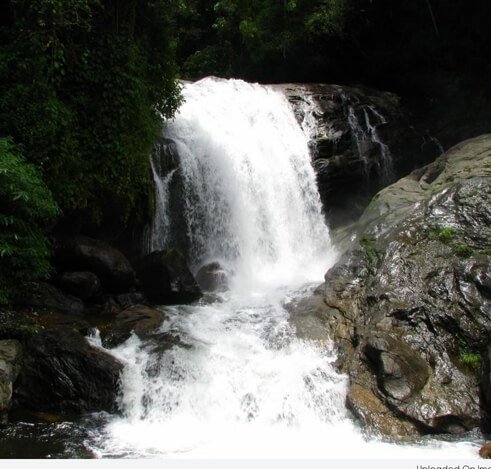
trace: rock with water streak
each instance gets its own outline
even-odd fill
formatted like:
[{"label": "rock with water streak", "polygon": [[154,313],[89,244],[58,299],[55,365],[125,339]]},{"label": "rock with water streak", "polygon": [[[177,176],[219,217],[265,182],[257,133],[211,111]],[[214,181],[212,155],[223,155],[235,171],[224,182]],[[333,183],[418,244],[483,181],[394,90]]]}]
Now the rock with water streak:
[{"label": "rock with water streak", "polygon": [[394,426],[381,424],[373,419],[372,410],[399,420],[412,432],[433,433],[462,433],[479,426],[488,433],[491,428],[490,353],[488,347],[491,328],[491,297],[489,288],[491,276],[491,135],[485,135],[464,142],[454,147],[432,164],[414,172],[377,194],[353,229],[356,238],[351,247],[326,275],[324,298],[324,323],[338,345],[339,368],[350,375],[349,404],[359,419],[370,429],[392,435]]},{"label": "rock with water streak", "polygon": [[149,300],[157,304],[178,304],[191,302],[201,298],[202,292],[194,277],[189,269],[183,256],[180,252],[175,249],[166,249],[168,250],[156,251],[146,256],[137,262],[137,274],[145,294]]},{"label": "rock with water streak", "polygon": [[179,158],[176,143],[171,139],[160,137],[154,145],[153,160],[155,170],[158,176],[162,178],[166,177],[170,172],[178,168],[179,164]]},{"label": "rock with water streak", "polygon": [[228,282],[228,277],[227,273],[218,262],[212,262],[201,267],[198,271],[196,275],[196,280],[199,285],[204,291],[211,292],[222,292],[228,290],[229,287]]},{"label": "rock with water streak", "polygon": [[20,342],[16,340],[0,340],[0,424],[3,424],[7,422],[7,414],[10,407],[14,383],[20,370],[22,358],[22,347]]},{"label": "rock with water streak", "polygon": [[284,91],[292,104],[298,121],[312,126],[310,144],[321,197],[330,225],[337,226],[360,215],[376,192],[391,183],[397,178],[434,159],[442,153],[437,142],[423,133],[417,131],[410,121],[408,112],[401,106],[399,98],[393,94],[372,89],[323,84],[291,84],[287,85],[275,85]]},{"label": "rock with water streak", "polygon": [[129,261],[121,252],[105,242],[84,236],[74,236],[61,242],[56,251],[56,263],[64,270],[78,270],[94,272],[101,279],[102,286],[115,293],[122,293],[128,291],[135,283],[135,273]]},{"label": "rock with water streak", "polygon": [[91,411],[114,410],[118,391],[120,374],[123,367],[119,361],[106,352],[91,345],[78,329],[68,324],[56,324],[43,328],[25,340],[25,358],[14,389],[14,400],[16,405],[37,411],[58,412],[69,414]]}]

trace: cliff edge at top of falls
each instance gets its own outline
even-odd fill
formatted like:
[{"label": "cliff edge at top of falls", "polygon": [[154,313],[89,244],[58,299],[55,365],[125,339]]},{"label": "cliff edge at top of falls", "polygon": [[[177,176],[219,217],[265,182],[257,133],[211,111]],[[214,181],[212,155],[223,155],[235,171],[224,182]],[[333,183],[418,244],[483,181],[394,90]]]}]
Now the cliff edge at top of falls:
[{"label": "cliff edge at top of falls", "polygon": [[350,383],[346,404],[369,431],[394,436],[403,436],[420,433],[462,433],[477,427],[488,433],[491,429],[490,346],[491,324],[491,133],[459,143],[432,163],[416,171],[378,193],[353,228],[350,247],[335,266],[326,273],[324,290],[297,308],[292,318],[300,335],[310,336],[313,318],[338,345],[338,368],[349,375]]}]

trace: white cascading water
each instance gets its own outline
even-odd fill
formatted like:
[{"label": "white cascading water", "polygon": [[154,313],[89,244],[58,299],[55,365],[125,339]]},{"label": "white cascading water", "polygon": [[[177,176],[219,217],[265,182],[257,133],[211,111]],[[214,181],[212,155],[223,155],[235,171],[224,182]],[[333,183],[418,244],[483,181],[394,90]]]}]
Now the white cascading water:
[{"label": "white cascading water", "polygon": [[[341,96],[347,107],[347,118],[356,147],[358,154],[364,165],[365,176],[369,178],[370,163],[368,156],[371,144],[376,144],[379,148],[379,158],[376,162],[378,173],[383,184],[387,185],[391,183],[395,180],[395,173],[393,159],[388,145],[383,142],[380,137],[377,130],[378,125],[387,123],[386,118],[373,106],[365,105],[360,109],[363,111],[364,123],[360,121],[352,104],[349,104],[348,98],[343,93]],[[372,113],[372,118],[369,117]]]},{"label": "white cascading water", "polygon": [[120,400],[121,417],[112,417],[93,448],[101,456],[140,456],[242,458],[344,458],[438,456],[445,446],[445,457],[469,456],[476,449],[469,444],[434,443],[424,447],[390,445],[366,440],[344,406],[348,378],[337,373],[333,366],[335,356],[328,340],[314,342],[297,338],[285,307],[289,300],[309,294],[336,259],[323,218],[308,149],[309,125],[299,126],[285,97],[274,89],[240,81],[209,78],[184,87],[185,102],[174,120],[167,123],[166,136],[177,142],[184,185],[185,210],[196,268],[209,261],[219,261],[232,273],[231,290],[213,302],[164,308],[168,317],[160,332],[178,333],[184,345],[162,352],[156,340],[143,342],[135,336],[111,352],[125,363]]},{"label": "white cascading water", "polygon": [[[393,160],[389,147],[379,137],[377,129],[377,125],[387,123],[386,119],[372,106],[369,106],[364,108],[365,123],[372,141],[378,145],[380,149],[380,161],[378,162],[380,175],[384,184],[387,185],[394,181],[395,175]],[[369,110],[378,121],[376,124],[372,124],[369,114]]]},{"label": "white cascading water", "polygon": [[312,280],[320,278],[332,259],[329,237],[321,211],[321,206],[308,151],[308,139],[296,121],[285,97],[272,89],[239,81],[209,79],[186,87],[184,91],[185,103],[176,119],[168,123],[165,130],[166,136],[176,142],[185,191],[185,210],[192,250],[191,255],[195,267],[210,261],[218,261],[225,267],[235,272],[235,291],[238,287],[249,292],[251,288],[288,284],[294,279]]},{"label": "white cascading water", "polygon": [[156,210],[148,240],[148,252],[151,252],[160,249],[167,244],[167,237],[169,233],[170,225],[169,202],[169,186],[176,171],[176,169],[171,170],[164,178],[159,177],[154,161],[151,158],[151,169],[155,188]]}]

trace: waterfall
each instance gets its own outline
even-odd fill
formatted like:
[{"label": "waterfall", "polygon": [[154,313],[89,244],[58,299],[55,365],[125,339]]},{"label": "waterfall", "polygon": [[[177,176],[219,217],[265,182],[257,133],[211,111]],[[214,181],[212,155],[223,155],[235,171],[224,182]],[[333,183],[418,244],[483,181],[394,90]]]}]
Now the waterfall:
[{"label": "waterfall", "polygon": [[[322,210],[309,153],[309,134],[315,125],[315,120],[299,126],[285,96],[274,89],[237,80],[228,81],[211,78],[183,87],[185,102],[175,119],[166,124],[165,135],[175,142],[179,159],[179,169],[183,182],[182,198],[190,247],[189,258],[194,269],[208,262],[217,261],[235,274],[236,285],[248,288],[271,283],[286,284],[294,277],[313,280],[321,278],[333,255],[328,232],[323,220]],[[157,181],[157,193],[165,192],[162,179]]]},{"label": "waterfall", "polygon": [[[196,304],[165,307],[166,320],[154,337],[143,340],[134,336],[110,352],[124,363],[119,404],[121,415],[109,417],[103,431],[88,444],[97,455],[103,457],[142,457],[319,458],[410,456],[414,450],[375,442],[367,442],[345,407],[347,377],[337,372],[334,366],[336,355],[329,340],[311,341],[299,339],[289,317],[288,304],[310,295],[336,258],[322,214],[308,147],[312,127],[308,120],[298,123],[286,98],[274,88],[239,81],[209,78],[183,87],[185,102],[176,117],[166,124],[165,135],[174,141],[178,151],[184,216],[190,245],[189,255],[195,269],[208,261],[220,261],[232,275],[231,289],[212,300],[206,299]],[[168,350],[159,343],[161,333],[179,335],[181,343]],[[159,203],[164,203],[167,186],[154,169]],[[154,227],[173,231],[164,215]]]},{"label": "waterfall", "polygon": [[148,253],[159,249],[167,245],[170,228],[169,197],[169,187],[176,170],[175,168],[163,177],[160,176],[157,171],[154,160],[151,158],[151,166],[152,174],[155,190],[155,202],[156,206],[155,213],[152,223],[148,245]]}]

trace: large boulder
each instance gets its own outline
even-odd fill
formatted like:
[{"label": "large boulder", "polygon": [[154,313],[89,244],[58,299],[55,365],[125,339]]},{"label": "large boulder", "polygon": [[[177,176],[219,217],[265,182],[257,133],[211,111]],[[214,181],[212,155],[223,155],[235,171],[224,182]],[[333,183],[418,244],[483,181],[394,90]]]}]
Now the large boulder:
[{"label": "large boulder", "polygon": [[7,423],[7,414],[10,407],[14,383],[20,370],[22,357],[22,347],[19,341],[15,340],[0,340],[0,424]]},{"label": "large boulder", "polygon": [[61,242],[57,248],[56,253],[56,261],[61,270],[66,271],[72,271],[77,270],[94,272],[99,278],[103,286],[114,293],[119,293],[127,291],[135,285],[135,273],[129,261],[121,252],[105,242],[84,236],[74,236]]},{"label": "large boulder", "polygon": [[490,353],[488,349],[491,327],[491,241],[489,228],[491,224],[491,135],[485,135],[464,142],[454,147],[433,163],[413,173],[377,194],[351,232],[356,238],[349,249],[326,275],[323,312],[325,329],[338,345],[338,367],[350,377],[348,405],[369,430],[390,434],[427,433],[441,432],[462,433],[479,426],[488,433],[491,428]]},{"label": "large boulder", "polygon": [[141,282],[145,294],[150,301],[159,304],[174,304],[191,302],[201,298],[202,292],[194,277],[188,267],[184,258],[180,252],[175,249],[166,249],[168,250],[156,251],[144,257],[137,262],[137,272],[138,278]]},{"label": "large boulder", "polygon": [[229,289],[227,271],[217,262],[212,262],[201,267],[196,274],[196,281],[203,290],[209,292],[223,292]]},{"label": "large boulder", "polygon": [[100,291],[100,282],[98,277],[94,273],[85,271],[86,272],[64,272],[60,277],[60,284],[63,290],[64,290],[70,294],[85,300],[93,297]]},{"label": "large boulder", "polygon": [[25,340],[25,358],[14,389],[14,400],[17,405],[36,411],[58,412],[72,414],[89,411],[114,410],[117,396],[120,376],[123,367],[121,363],[106,352],[91,345],[78,328],[68,324],[58,324],[47,325]]},{"label": "large boulder", "polygon": [[173,140],[163,137],[157,139],[154,145],[152,158],[154,169],[159,177],[163,178],[169,175],[169,173],[178,168],[179,164],[179,158],[176,144]]},{"label": "large boulder", "polygon": [[442,150],[437,141],[423,132],[415,130],[408,112],[401,106],[400,99],[394,94],[362,87],[352,87],[324,84],[290,84],[276,86],[286,93],[301,124],[310,131],[310,145],[320,193],[330,226],[337,226],[360,215],[376,192],[412,170],[434,159],[441,154]]}]

